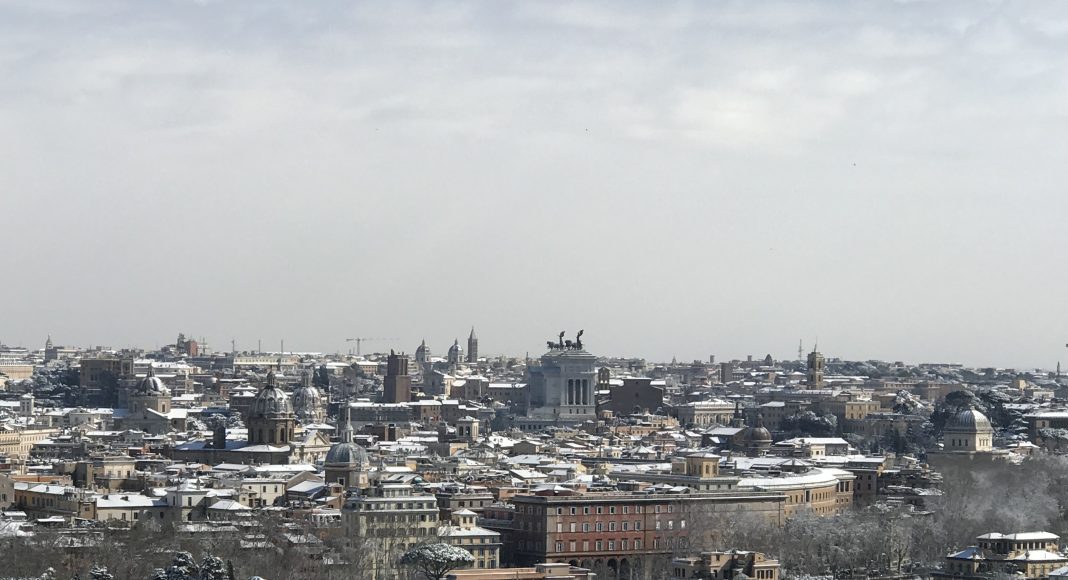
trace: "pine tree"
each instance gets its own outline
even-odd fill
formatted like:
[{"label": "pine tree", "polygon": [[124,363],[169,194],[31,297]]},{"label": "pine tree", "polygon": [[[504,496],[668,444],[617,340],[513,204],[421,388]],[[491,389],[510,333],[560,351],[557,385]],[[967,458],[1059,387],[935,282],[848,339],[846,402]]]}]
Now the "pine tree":
[{"label": "pine tree", "polygon": [[166,569],[166,580],[199,580],[199,570],[195,560],[191,554],[187,552],[177,552],[175,555],[171,565]]},{"label": "pine tree", "polygon": [[207,554],[203,559],[200,566],[199,580],[227,580],[228,576],[227,570],[225,564],[220,558]]}]

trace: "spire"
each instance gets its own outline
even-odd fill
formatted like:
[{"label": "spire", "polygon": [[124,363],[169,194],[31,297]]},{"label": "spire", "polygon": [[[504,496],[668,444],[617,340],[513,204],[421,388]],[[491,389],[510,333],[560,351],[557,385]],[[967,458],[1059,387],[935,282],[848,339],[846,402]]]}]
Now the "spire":
[{"label": "spire", "polygon": [[469,337],[469,340],[476,339],[477,339],[474,328],[472,325],[471,330]]},{"label": "spire", "polygon": [[276,388],[276,377],[275,373],[273,369],[272,369],[267,372],[265,388]]},{"label": "spire", "polygon": [[353,443],[353,430],[351,422],[350,409],[348,402],[345,402],[340,410],[341,414],[339,418],[338,427],[338,437],[339,443]]}]

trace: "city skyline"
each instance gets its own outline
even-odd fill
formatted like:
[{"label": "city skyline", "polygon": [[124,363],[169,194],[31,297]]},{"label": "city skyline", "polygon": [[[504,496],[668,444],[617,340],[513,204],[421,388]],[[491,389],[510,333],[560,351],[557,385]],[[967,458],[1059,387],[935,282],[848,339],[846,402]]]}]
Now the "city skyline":
[{"label": "city skyline", "polygon": [[[1051,365],[1010,365],[934,358],[914,360],[882,356],[863,357],[847,356],[821,347],[817,338],[811,342],[800,341],[789,354],[780,354],[766,350],[742,353],[724,352],[710,352],[704,356],[687,357],[676,354],[663,358],[650,357],[639,353],[602,352],[596,348],[592,354],[604,358],[640,358],[651,363],[662,364],[674,360],[681,364],[696,362],[710,363],[710,357],[715,357],[714,363],[744,361],[750,358],[755,362],[770,355],[777,362],[787,361],[804,363],[808,354],[817,351],[831,359],[849,362],[877,361],[886,362],[901,362],[907,365],[932,364],[955,364],[970,368],[1011,368],[1021,370],[1059,371],[1060,360]],[[235,339],[223,342],[212,341],[206,336],[178,333],[186,339],[197,341],[201,349],[207,347],[211,353],[233,352],[296,355],[357,355],[356,338],[340,339],[341,347],[334,349],[321,349],[305,348],[281,338],[276,341],[258,339],[245,344]],[[406,339],[368,337],[362,338],[362,354],[380,356],[393,352],[413,357],[422,343],[429,349],[431,356],[444,360],[452,343],[458,340],[463,353],[461,358],[473,363],[468,356],[466,338],[458,336],[448,340],[420,338],[413,348]],[[49,334],[45,338],[56,346],[91,350],[96,349],[142,349],[150,351],[174,345],[174,341],[160,340],[150,344],[116,344],[105,341],[91,341],[83,344],[61,341]],[[525,356],[536,358],[546,351],[545,341],[534,341],[535,348],[514,352],[479,349],[479,358],[487,360],[499,357],[518,358]],[[0,345],[25,348],[31,351],[44,349],[45,343],[38,345],[7,342],[0,335]],[[573,337],[576,331],[564,331],[566,338]]]},{"label": "city skyline", "polygon": [[1068,247],[1068,198],[1060,192],[1068,146],[1059,136],[1068,124],[1068,6],[1056,2],[834,3],[593,3],[539,6],[517,3],[281,4],[18,1],[0,5],[0,149],[9,163],[0,176],[8,248],[0,341],[39,346],[48,332],[63,344],[163,345],[180,330],[207,337],[214,348],[285,342],[301,349],[336,352],[348,336],[397,336],[409,352],[425,337],[438,353],[475,324],[485,353],[533,353],[560,329],[587,329],[590,349],[598,354],[681,360],[771,355],[792,358],[798,339],[816,340],[830,357],[1052,368],[1065,357],[1068,270],[1057,266],[1057,248]]}]

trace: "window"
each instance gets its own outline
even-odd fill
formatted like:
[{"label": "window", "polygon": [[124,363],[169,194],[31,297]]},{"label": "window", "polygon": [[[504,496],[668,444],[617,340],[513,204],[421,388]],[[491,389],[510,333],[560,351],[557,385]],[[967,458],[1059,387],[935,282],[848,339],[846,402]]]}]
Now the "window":
[{"label": "window", "polygon": [[610,506],[609,511],[610,514],[615,514],[616,512],[616,507],[614,506]]},{"label": "window", "polygon": [[597,506],[596,511],[597,514],[602,514],[603,512],[603,506]]},{"label": "window", "polygon": [[576,509],[575,507],[571,507],[570,510],[570,515],[576,515]]},{"label": "window", "polygon": [[602,541],[599,540],[595,542],[596,551],[600,551],[603,549],[603,545]]},{"label": "window", "polygon": [[590,509],[587,505],[586,507],[583,507],[583,514],[587,515],[590,513]]},{"label": "window", "polygon": [[589,532],[590,530],[590,524],[588,523],[583,523],[582,526],[582,531],[585,532]]},{"label": "window", "polygon": [[622,509],[622,513],[624,514],[628,514],[629,512],[629,506],[623,506]]},{"label": "window", "polygon": [[576,531],[576,523],[572,522],[569,525],[569,531],[573,533],[574,532]]},{"label": "window", "polygon": [[630,522],[628,521],[623,521],[622,524],[622,530],[625,531],[629,531]]},{"label": "window", "polygon": [[609,521],[609,531],[616,531],[616,523],[615,521],[611,521],[610,523]]},{"label": "window", "polygon": [[597,532],[599,532],[603,531],[603,524],[602,522],[598,522],[595,524],[595,528]]},{"label": "window", "polygon": [[556,531],[557,533],[561,533],[563,530],[563,524],[561,523],[557,523],[556,526]]},{"label": "window", "polygon": [[634,528],[636,531],[640,531],[641,529],[641,521],[639,520],[635,520],[634,523]]},{"label": "window", "polygon": [[564,545],[562,541],[558,541],[555,545],[556,550],[554,551],[559,552],[563,552],[563,547]]}]

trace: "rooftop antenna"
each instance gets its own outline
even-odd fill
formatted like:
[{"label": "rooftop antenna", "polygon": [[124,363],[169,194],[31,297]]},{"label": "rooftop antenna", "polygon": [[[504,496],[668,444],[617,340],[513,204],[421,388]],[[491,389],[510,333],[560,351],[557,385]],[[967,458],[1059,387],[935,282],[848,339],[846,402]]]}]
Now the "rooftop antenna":
[{"label": "rooftop antenna", "polygon": [[803,339],[799,340],[798,353],[798,360],[799,362],[804,360],[803,345]]}]

